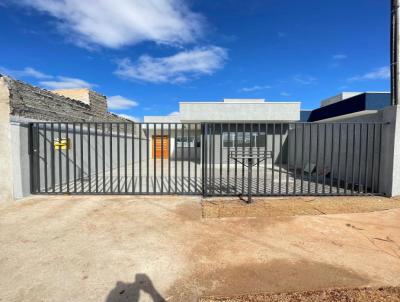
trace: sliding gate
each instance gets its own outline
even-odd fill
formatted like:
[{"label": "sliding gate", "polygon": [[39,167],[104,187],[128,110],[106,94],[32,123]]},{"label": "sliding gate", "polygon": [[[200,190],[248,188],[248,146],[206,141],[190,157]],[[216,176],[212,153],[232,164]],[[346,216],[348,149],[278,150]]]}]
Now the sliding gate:
[{"label": "sliding gate", "polygon": [[[354,195],[377,194],[381,193],[381,162],[382,140],[385,124],[377,123],[213,123],[185,123],[29,123],[29,136],[31,193],[36,194],[201,194],[205,196],[229,196],[246,195],[249,190],[256,196],[313,195]],[[248,157],[252,157],[252,165],[248,164]]]},{"label": "sliding gate", "polygon": [[31,192],[43,194],[195,194],[202,194],[201,159],[200,139],[201,135],[201,124],[183,124],[107,123],[30,123],[30,130]]},{"label": "sliding gate", "polygon": [[380,188],[382,140],[382,134],[386,124],[376,123],[262,123],[204,124],[204,142],[203,187],[205,196],[228,196],[247,195],[250,189],[252,195],[259,196],[318,195],[356,195],[377,194],[381,192]]}]

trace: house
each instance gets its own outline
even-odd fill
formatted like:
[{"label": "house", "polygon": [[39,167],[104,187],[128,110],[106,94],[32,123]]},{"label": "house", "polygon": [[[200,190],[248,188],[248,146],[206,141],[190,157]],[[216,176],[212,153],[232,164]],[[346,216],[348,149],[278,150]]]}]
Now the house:
[{"label": "house", "polygon": [[[212,101],[208,102],[179,102],[179,112],[166,116],[145,116],[144,121],[147,125],[145,131],[148,137],[152,137],[153,144],[157,145],[156,149],[160,151],[155,155],[167,157],[169,147],[173,154],[176,139],[176,146],[177,150],[183,150],[176,156],[179,158],[187,158],[192,147],[201,148],[200,137],[201,128],[200,123],[217,123],[221,125],[211,130],[216,136],[216,145],[222,144],[222,149],[224,154],[223,158],[226,157],[226,148],[231,147],[242,147],[242,143],[248,147],[263,147],[266,136],[275,134],[281,135],[280,123],[294,122],[300,120],[300,102],[268,102],[263,99],[225,99],[221,102]],[[244,123],[253,123],[253,129],[241,129],[242,125],[238,125],[239,129],[234,128],[236,124],[242,124]],[[170,142],[171,146],[164,144],[161,152],[161,140]],[[287,132],[287,124],[283,124],[282,130],[284,136]],[[271,124],[270,130],[265,128],[267,122]],[[181,130],[182,122],[187,131]],[[216,163],[221,158],[217,154]],[[260,128],[257,128],[257,123],[261,123]],[[273,130],[272,125],[278,123]],[[160,127],[165,127],[161,131]],[[241,145],[236,146],[237,142]],[[167,123],[162,126],[161,123]],[[222,135],[221,139],[218,137]]]},{"label": "house", "polygon": [[340,94],[321,101],[320,108],[312,110],[308,118],[308,122],[325,121],[332,121],[340,119],[359,117],[367,115],[374,114],[379,110],[391,105],[390,104],[391,97],[389,92],[342,92]]}]

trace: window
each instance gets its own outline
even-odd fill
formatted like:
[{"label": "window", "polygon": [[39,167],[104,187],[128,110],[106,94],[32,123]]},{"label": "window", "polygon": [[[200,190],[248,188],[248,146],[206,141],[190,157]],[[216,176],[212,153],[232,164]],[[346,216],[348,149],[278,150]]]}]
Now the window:
[{"label": "window", "polygon": [[238,132],[236,137],[236,133],[233,133],[223,132],[222,136],[223,135],[222,139],[223,143],[223,147],[228,148],[228,147],[232,148],[237,147],[237,148],[246,147],[265,147],[265,132],[260,132],[260,135],[257,134],[259,133],[255,133],[245,132],[243,136],[243,132]]},{"label": "window", "polygon": [[196,139],[194,138],[196,137],[178,137],[176,138],[177,142],[177,146],[178,148],[187,147],[192,147],[190,148],[196,147],[194,146],[199,144],[195,144]]}]

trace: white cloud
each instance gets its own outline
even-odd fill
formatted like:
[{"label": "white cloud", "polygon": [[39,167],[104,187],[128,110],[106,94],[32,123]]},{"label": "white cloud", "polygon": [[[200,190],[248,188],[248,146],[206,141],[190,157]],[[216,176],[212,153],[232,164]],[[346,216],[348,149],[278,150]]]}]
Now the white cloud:
[{"label": "white cloud", "polygon": [[0,73],[3,73],[16,78],[23,78],[25,77],[39,79],[49,79],[53,77],[37,70],[31,67],[25,67],[24,69],[20,70],[14,70],[3,67],[0,67]]},{"label": "white cloud", "polygon": [[317,79],[311,76],[307,75],[297,74],[299,75],[295,75],[293,79],[297,82],[303,85],[308,85],[315,84],[317,81]]},{"label": "white cloud", "polygon": [[58,26],[62,33],[68,36],[71,41],[82,46],[98,45],[111,48],[117,48],[128,45],[132,45],[144,41],[152,41],[163,44],[178,45],[194,41],[202,32],[204,20],[201,15],[193,12],[189,9],[183,0],[98,0],[94,1],[70,0],[24,0],[20,1],[14,0],[12,1],[34,9],[53,17],[58,21]]},{"label": "white cloud", "polygon": [[110,109],[118,109],[116,110],[127,109],[132,108],[138,106],[138,104],[136,101],[128,99],[119,95],[114,95],[116,96],[111,96],[107,98],[107,102],[109,110]]},{"label": "white cloud", "polygon": [[61,89],[84,88],[92,88],[98,86],[81,79],[63,76],[55,76],[46,74],[31,67],[26,67],[21,70],[14,70],[3,67],[0,67],[0,73],[3,73],[15,78],[28,78],[35,79],[39,80],[38,84],[43,87],[47,89]]},{"label": "white cloud", "polygon": [[56,76],[54,80],[48,81],[40,81],[39,84],[44,87],[48,89],[64,89],[83,88],[91,88],[97,86],[97,85],[88,82],[78,78],[74,78],[62,76]]},{"label": "white cloud", "polygon": [[349,57],[345,54],[335,54],[337,55],[333,55],[333,59],[336,60],[344,60],[348,58]]},{"label": "white cloud", "polygon": [[245,87],[240,89],[239,91],[242,92],[252,92],[266,89],[270,89],[272,87],[268,85],[261,86],[257,85],[250,87]]},{"label": "white cloud", "polygon": [[222,68],[227,58],[227,51],[222,48],[214,46],[207,46],[183,51],[168,57],[155,58],[148,55],[141,56],[137,61],[133,63],[127,58],[123,59],[118,62],[118,67],[115,72],[119,77],[135,80],[157,83],[182,83],[202,75],[208,75],[212,74],[217,70]]},{"label": "white cloud", "polygon": [[359,81],[378,80],[385,80],[390,78],[390,68],[387,66],[386,66],[374,70],[370,72],[366,73],[362,75],[358,75],[348,79],[348,81],[352,82],[355,81]]},{"label": "white cloud", "polygon": [[284,97],[289,97],[292,95],[290,93],[286,92],[281,92],[280,95]]},{"label": "white cloud", "polygon": [[118,113],[113,113],[115,114],[126,119],[136,122],[139,122],[137,123],[141,122],[141,119],[137,117],[131,115]]},{"label": "white cloud", "polygon": [[170,116],[175,116],[179,115],[179,112],[177,111],[175,111],[168,114]]}]

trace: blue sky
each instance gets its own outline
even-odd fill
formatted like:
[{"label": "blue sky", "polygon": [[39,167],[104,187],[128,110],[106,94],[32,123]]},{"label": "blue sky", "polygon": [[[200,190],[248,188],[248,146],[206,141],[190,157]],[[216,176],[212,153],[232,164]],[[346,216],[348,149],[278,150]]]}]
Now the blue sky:
[{"label": "blue sky", "polygon": [[389,91],[389,0],[338,0],[332,1],[310,0],[299,1],[287,0],[190,0],[101,0],[93,1],[71,0],[0,0],[0,30],[1,34],[0,61],[0,72],[47,89],[81,87],[90,87],[110,98],[110,111],[140,119],[145,115],[166,115],[178,110],[178,101],[218,101],[224,98],[264,98],[271,101],[301,101],[303,110],[318,107],[320,100],[343,91]]}]

